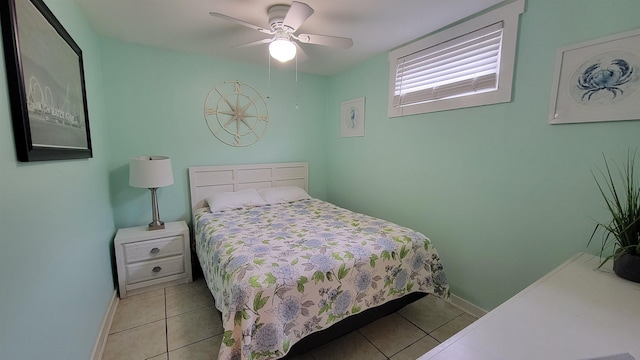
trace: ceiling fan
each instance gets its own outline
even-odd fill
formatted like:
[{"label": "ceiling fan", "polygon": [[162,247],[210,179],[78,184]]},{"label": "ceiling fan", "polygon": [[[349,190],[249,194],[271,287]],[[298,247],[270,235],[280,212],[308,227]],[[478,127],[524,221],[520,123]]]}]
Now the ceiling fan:
[{"label": "ceiling fan", "polygon": [[210,12],[210,15],[215,17],[233,22],[272,36],[271,38],[264,39],[240,46],[242,47],[263,44],[269,44],[269,52],[272,57],[282,62],[288,61],[294,58],[297,50],[300,52],[299,57],[306,57],[303,52],[298,43],[309,44],[313,44],[347,49],[353,45],[353,41],[349,38],[333,36],[312,34],[295,34],[298,28],[315,12],[310,6],[302,2],[294,1],[289,5],[284,5],[280,4],[269,7],[267,12],[269,19],[270,29],[264,28],[227,15],[215,12]]}]

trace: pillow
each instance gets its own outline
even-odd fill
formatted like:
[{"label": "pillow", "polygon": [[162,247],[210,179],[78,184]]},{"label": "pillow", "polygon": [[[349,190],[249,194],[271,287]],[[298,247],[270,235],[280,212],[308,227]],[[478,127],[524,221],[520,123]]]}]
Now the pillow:
[{"label": "pillow", "polygon": [[255,189],[249,188],[251,189],[246,189],[235,192],[227,192],[215,194],[206,198],[205,200],[209,206],[211,212],[215,212],[246,207],[261,206],[266,204],[265,202]]},{"label": "pillow", "polygon": [[259,190],[259,194],[264,200],[268,204],[274,204],[292,202],[296,201],[301,200],[309,199],[310,197],[305,191],[305,190],[297,186],[280,186],[282,187],[266,188]]}]

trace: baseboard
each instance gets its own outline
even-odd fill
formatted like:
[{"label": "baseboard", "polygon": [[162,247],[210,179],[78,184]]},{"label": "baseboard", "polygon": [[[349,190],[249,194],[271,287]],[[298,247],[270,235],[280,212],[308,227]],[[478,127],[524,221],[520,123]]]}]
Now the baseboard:
[{"label": "baseboard", "polygon": [[475,316],[479,318],[487,314],[488,312],[481,308],[462,298],[452,294],[451,297],[451,304],[470,314]]},{"label": "baseboard", "polygon": [[94,347],[92,355],[90,359],[93,360],[101,360],[106,344],[111,325],[114,317],[119,300],[117,295],[117,291],[114,290],[114,292],[109,304],[102,323],[95,346]]}]

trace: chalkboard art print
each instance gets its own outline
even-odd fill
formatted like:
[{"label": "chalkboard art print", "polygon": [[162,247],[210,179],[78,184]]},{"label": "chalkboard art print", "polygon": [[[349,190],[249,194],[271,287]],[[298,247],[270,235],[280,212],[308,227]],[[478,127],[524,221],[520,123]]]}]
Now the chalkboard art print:
[{"label": "chalkboard art print", "polygon": [[50,10],[41,0],[9,0],[0,2],[0,15],[11,110],[17,156],[19,161],[33,161],[90,158],[92,154],[82,56],[81,50]]}]

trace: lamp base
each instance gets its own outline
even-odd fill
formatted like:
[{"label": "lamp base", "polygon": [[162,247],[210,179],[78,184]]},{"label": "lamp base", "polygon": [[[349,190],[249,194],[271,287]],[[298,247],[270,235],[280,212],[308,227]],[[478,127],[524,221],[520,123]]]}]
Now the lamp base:
[{"label": "lamp base", "polygon": [[165,229],[165,226],[163,221],[155,221],[151,223],[149,223],[148,228],[148,230],[156,230]]},{"label": "lamp base", "polygon": [[156,230],[165,229],[165,227],[164,222],[159,219],[159,214],[157,198],[157,188],[150,188],[152,197],[152,206],[153,220],[149,225],[148,229],[151,230]]}]

